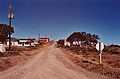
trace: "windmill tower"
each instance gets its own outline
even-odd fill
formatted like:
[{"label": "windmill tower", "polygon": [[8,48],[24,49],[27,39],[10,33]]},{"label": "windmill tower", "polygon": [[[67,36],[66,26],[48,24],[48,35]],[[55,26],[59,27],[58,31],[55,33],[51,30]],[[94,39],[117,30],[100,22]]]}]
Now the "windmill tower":
[{"label": "windmill tower", "polygon": [[[9,24],[10,28],[12,26],[13,18],[14,18],[13,9],[12,5],[10,3],[9,8],[8,14]],[[9,39],[9,51],[11,48],[11,32],[8,37]]]}]

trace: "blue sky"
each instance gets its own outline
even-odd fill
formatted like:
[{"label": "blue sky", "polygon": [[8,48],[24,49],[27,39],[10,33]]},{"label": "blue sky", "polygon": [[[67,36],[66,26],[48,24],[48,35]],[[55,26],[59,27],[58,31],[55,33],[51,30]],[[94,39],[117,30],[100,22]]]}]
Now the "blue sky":
[{"label": "blue sky", "polygon": [[63,38],[67,38],[71,33],[78,31],[83,31],[94,34],[98,34],[103,42],[107,44],[112,44],[112,43],[116,44],[120,44],[120,0],[0,0],[0,23],[6,23],[8,24],[7,14],[8,12],[8,7],[10,3],[12,3],[15,17],[13,21],[13,25],[15,29],[15,33],[12,35],[13,37],[22,38],[34,37],[37,38],[37,34],[40,33],[41,38],[42,37],[46,36],[51,37],[56,40],[57,39]]}]

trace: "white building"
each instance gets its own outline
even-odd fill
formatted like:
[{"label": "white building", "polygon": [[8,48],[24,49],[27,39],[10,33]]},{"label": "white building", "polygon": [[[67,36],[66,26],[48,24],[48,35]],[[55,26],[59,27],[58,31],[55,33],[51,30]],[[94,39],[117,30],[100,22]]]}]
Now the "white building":
[{"label": "white building", "polygon": [[65,39],[64,46],[70,46],[71,45],[69,41],[68,43]]},{"label": "white building", "polygon": [[[11,40],[11,46],[34,46],[38,43],[35,42],[35,39],[29,38],[31,39],[23,39],[13,40],[15,41]],[[7,45],[9,45],[9,42],[7,42]]]}]

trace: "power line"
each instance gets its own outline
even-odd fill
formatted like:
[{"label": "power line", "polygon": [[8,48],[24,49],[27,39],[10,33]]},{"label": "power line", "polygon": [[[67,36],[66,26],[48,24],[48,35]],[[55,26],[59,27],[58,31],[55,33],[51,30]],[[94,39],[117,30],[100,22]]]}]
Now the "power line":
[{"label": "power line", "polygon": [[22,26],[15,23],[13,24],[15,24],[20,28],[27,32],[31,33],[32,34],[36,35],[37,33],[31,31],[23,27]]},{"label": "power line", "polygon": [[[16,25],[17,25],[17,27],[23,30],[29,35],[33,34],[33,35],[37,36],[38,33],[36,33],[28,29],[30,26],[28,28],[26,25],[27,28],[24,27],[19,24],[15,23],[17,22],[15,18],[13,23]],[[20,14],[16,14],[16,17],[21,17],[22,15],[22,19],[26,17],[21,14],[24,14],[20,12],[22,11],[16,10],[16,11],[20,11],[18,13]],[[24,19],[24,22],[27,23],[26,19]],[[11,0],[11,4],[12,3],[14,2]],[[14,12],[16,13],[18,12]],[[30,22],[29,21],[29,23],[30,23]]]}]

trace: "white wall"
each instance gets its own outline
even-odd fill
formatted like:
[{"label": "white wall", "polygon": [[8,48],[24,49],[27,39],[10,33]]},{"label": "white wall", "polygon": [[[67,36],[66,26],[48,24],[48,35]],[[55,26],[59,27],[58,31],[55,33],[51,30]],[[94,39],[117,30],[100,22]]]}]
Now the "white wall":
[{"label": "white wall", "polygon": [[[23,46],[23,44],[18,44],[18,42],[11,42],[12,44],[12,46]],[[31,43],[31,46],[35,46],[35,43]],[[30,44],[24,44],[24,46],[30,46]],[[9,42],[7,42],[7,47],[9,44]]]},{"label": "white wall", "polygon": [[[11,45],[14,46],[18,46],[18,42],[11,42]],[[7,42],[7,45],[9,45],[9,42]]]},{"label": "white wall", "polygon": [[0,52],[5,52],[6,50],[5,49],[5,45],[4,44],[0,44]]}]

